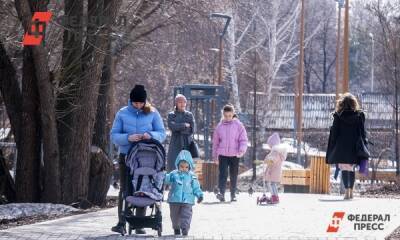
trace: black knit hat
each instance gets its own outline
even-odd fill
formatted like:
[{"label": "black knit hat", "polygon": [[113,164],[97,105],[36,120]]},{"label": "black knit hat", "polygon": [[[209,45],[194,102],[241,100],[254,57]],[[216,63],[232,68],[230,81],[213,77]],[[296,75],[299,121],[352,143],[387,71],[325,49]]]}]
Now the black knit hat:
[{"label": "black knit hat", "polygon": [[131,102],[146,102],[147,94],[145,89],[143,85],[135,85],[133,89],[131,90],[130,94],[130,98]]}]

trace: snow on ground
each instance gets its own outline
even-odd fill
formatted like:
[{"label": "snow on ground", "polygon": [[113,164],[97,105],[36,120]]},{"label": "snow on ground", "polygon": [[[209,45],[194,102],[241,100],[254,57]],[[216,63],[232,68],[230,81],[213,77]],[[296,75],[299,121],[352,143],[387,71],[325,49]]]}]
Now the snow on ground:
[{"label": "snow on ground", "polygon": [[[282,165],[282,169],[305,169],[300,165],[292,162],[284,161]],[[243,179],[243,180],[247,179],[252,178],[252,169],[250,169],[244,172],[239,175],[239,179]],[[257,166],[256,170],[256,174],[259,178],[260,177],[262,176],[263,168],[263,164],[261,164]]]},{"label": "snow on ground", "polygon": [[119,189],[114,188],[113,185],[110,185],[107,195],[108,196],[118,196],[119,192]]},{"label": "snow on ground", "polygon": [[80,210],[73,207],[61,204],[39,203],[12,203],[10,204],[0,205],[0,220],[7,220],[18,219],[24,217],[29,217],[43,215],[62,215],[68,213],[79,211]]}]

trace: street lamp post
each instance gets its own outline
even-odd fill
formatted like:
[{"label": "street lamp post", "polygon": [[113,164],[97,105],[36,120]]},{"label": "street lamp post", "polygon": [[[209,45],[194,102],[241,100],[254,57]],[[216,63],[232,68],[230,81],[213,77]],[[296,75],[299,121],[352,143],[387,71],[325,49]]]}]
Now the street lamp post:
[{"label": "street lamp post", "polygon": [[371,37],[372,44],[372,48],[371,65],[371,94],[374,90],[374,50],[375,52],[374,47],[374,35],[371,33],[369,33],[370,38]]},{"label": "street lamp post", "polygon": [[222,18],[226,20],[225,25],[223,30],[220,34],[219,39],[219,61],[218,80],[218,85],[221,85],[223,76],[223,53],[223,39],[224,35],[226,32],[228,27],[231,20],[231,16],[225,14],[219,13],[213,13],[209,16],[212,17]]},{"label": "street lamp post", "polygon": [[[213,78],[212,83],[214,86],[216,82],[216,72],[220,70],[216,70],[217,55],[215,54],[219,53],[220,49],[218,48],[210,48],[209,50],[215,53],[214,59],[213,62],[213,67],[212,74]],[[218,55],[219,57],[219,54]]]},{"label": "street lamp post", "polygon": [[[257,49],[255,49],[254,52],[254,72],[253,93],[253,119],[252,140],[252,145],[253,149],[252,157],[253,161],[252,162],[252,181],[256,181],[256,171],[257,165],[256,167],[257,153],[257,133],[256,129],[257,125],[257,66]],[[254,35],[256,32],[256,21],[254,21],[253,29]]]},{"label": "street lamp post", "polygon": [[[219,59],[218,78],[218,85],[222,85],[223,73],[223,38],[226,32],[230,22],[231,18],[231,17],[225,14],[219,13],[211,13],[209,18],[214,18],[214,17],[218,18],[222,18],[226,20],[225,25],[222,32],[219,35],[219,49],[213,49],[211,50],[215,51],[219,53]],[[216,115],[214,114],[216,110],[215,101],[213,101],[212,104],[212,123],[213,129],[215,126],[216,122],[214,117]]]}]

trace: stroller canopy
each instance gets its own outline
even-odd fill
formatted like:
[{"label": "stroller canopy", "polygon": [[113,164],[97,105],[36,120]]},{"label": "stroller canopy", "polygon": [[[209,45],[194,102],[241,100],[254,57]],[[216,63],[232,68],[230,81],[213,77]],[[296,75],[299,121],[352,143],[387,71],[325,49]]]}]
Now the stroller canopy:
[{"label": "stroller canopy", "polygon": [[132,185],[133,187],[132,196],[136,196],[147,197],[157,201],[162,200],[163,196],[162,189],[165,176],[164,169],[165,171],[165,151],[162,145],[157,140],[144,140],[133,144],[132,148],[130,150],[126,159],[126,164],[129,169],[129,173],[132,177]]}]

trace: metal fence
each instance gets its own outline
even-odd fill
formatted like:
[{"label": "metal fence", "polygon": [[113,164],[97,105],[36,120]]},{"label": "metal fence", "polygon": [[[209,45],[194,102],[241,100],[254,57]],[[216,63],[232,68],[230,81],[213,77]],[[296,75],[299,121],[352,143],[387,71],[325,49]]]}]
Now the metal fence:
[{"label": "metal fence", "polygon": [[[375,144],[370,147],[373,160],[381,159],[381,167],[395,168],[395,158],[394,154],[395,138],[395,113],[393,105],[394,100],[392,95],[376,93],[365,93],[356,95],[359,100],[361,107],[366,113],[366,128],[369,134],[369,139]],[[261,145],[265,142],[268,136],[274,132],[278,132],[283,137],[295,142],[296,136],[294,128],[295,110],[293,94],[276,94],[269,97],[265,94],[261,93],[257,93],[257,126],[258,140]],[[319,154],[325,154],[328,142],[329,130],[333,120],[332,116],[335,106],[335,94],[304,94],[303,99],[303,151],[306,147]],[[247,115],[252,118],[253,101],[248,101],[246,107],[248,110]],[[307,154],[303,153],[301,164],[307,166]],[[258,150],[259,159],[263,157],[265,152],[261,146]],[[251,123],[246,126],[249,130],[254,127]],[[253,92],[248,94],[252,96]]]}]

